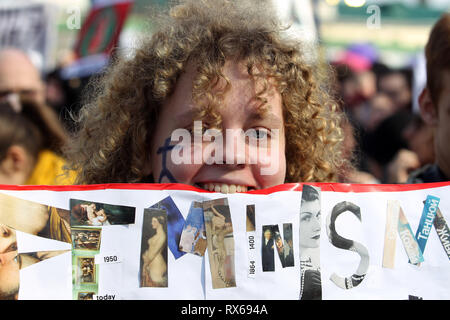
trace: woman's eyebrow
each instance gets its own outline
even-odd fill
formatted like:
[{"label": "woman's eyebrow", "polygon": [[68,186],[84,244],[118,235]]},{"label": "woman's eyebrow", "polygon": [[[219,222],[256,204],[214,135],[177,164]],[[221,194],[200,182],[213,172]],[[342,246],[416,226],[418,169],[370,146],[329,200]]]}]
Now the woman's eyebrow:
[{"label": "woman's eyebrow", "polygon": [[196,109],[190,109],[186,111],[177,115],[176,114],[176,118],[183,119],[192,119],[194,115],[198,112]]},{"label": "woman's eyebrow", "polygon": [[282,119],[273,113],[269,112],[264,112],[263,114],[255,112],[251,112],[248,116],[246,120],[246,122],[251,123],[251,122],[264,121],[265,125],[266,125],[271,128],[278,128],[282,127],[283,123]]},{"label": "woman's eyebrow", "polygon": [[187,125],[193,125],[193,121],[202,121],[204,120],[200,118],[197,118],[199,114],[199,109],[197,108],[192,108],[178,114],[174,114],[175,124],[180,127],[183,127]]}]

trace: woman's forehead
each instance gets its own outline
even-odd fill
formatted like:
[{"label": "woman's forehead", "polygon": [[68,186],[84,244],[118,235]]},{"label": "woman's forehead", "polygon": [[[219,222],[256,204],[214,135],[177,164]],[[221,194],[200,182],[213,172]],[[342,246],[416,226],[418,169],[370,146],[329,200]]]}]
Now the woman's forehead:
[{"label": "woman's forehead", "polygon": [[282,121],[282,99],[273,82],[269,79],[254,78],[249,75],[245,66],[241,63],[231,62],[227,61],[221,71],[223,75],[213,81],[214,85],[206,83],[212,87],[208,88],[198,86],[198,82],[204,75],[199,74],[191,64],[188,64],[184,72],[178,80],[173,95],[167,99],[166,103],[179,118],[200,119],[207,117],[210,114],[205,114],[204,110],[212,107],[216,116],[222,116],[226,112],[227,108],[245,109],[245,116],[257,120],[260,118],[268,118],[274,122],[278,122]]},{"label": "woman's forehead", "polygon": [[310,201],[306,201],[302,202],[301,206],[300,211],[301,214],[305,214],[310,213],[308,214],[315,213],[316,213],[320,211],[321,207],[320,201],[317,199],[316,200]]}]

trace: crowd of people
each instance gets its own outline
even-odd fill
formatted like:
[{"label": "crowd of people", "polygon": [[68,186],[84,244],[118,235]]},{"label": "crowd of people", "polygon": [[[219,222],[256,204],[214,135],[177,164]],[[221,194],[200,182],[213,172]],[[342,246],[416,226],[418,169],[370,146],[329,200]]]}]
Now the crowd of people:
[{"label": "crowd of people", "polygon": [[368,44],[351,45],[342,58],[332,62],[336,75],[336,88],[337,96],[347,116],[343,126],[345,134],[345,156],[353,161],[353,168],[345,173],[341,180],[353,183],[406,183],[410,173],[425,165],[434,163],[435,159],[433,141],[433,129],[424,123],[418,111],[413,109],[413,68],[394,69],[378,61],[376,48]]},{"label": "crowd of people", "polygon": [[[258,9],[249,11],[244,5],[235,7],[224,1],[210,1],[211,5],[200,7],[193,0],[171,10],[171,18],[138,49],[132,59],[119,59],[93,83],[92,99],[79,110],[82,90],[75,90],[59,77],[57,70],[42,76],[25,53],[13,48],[0,48],[0,184],[28,184],[41,185],[123,182],[177,182],[200,186],[205,182],[221,183],[224,176],[230,186],[245,186],[247,191],[289,182],[404,183],[446,181],[450,175],[450,149],[447,141],[450,137],[450,78],[450,14],[444,14],[434,27],[425,50],[427,65],[427,83],[419,98],[419,110],[413,110],[412,69],[393,69],[379,62],[375,48],[367,44],[350,46],[342,58],[332,61],[326,78],[319,77],[315,67],[306,64],[300,46],[282,38],[278,26],[273,24],[268,12]],[[261,127],[281,129],[281,152],[275,156],[280,163],[279,170],[269,177],[256,174],[254,168],[263,164],[214,164],[205,169],[205,165],[178,165],[162,160],[166,140],[174,129],[187,126],[196,119],[201,119],[208,124],[222,129],[244,127],[251,122],[261,135]],[[161,179],[163,170],[173,179]],[[219,17],[215,12],[227,12]]]},{"label": "crowd of people", "polygon": [[[434,25],[425,48],[426,68],[427,81],[415,102],[413,92],[413,69],[392,69],[376,61],[376,53],[373,47],[365,45],[359,45],[349,48],[349,54],[335,63],[337,75],[337,91],[349,120],[345,122],[347,155],[354,158],[354,171],[343,178],[349,182],[360,183],[412,183],[448,181],[450,176],[449,166],[450,160],[449,155],[448,133],[450,124],[448,123],[450,54],[450,14],[444,14]],[[417,111],[413,109],[414,102],[418,105]]]}]

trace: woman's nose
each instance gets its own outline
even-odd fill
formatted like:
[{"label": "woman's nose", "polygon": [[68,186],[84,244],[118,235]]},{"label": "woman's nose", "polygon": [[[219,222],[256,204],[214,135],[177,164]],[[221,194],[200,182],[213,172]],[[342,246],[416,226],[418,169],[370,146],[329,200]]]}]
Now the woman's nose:
[{"label": "woman's nose", "polygon": [[208,130],[205,136],[207,140],[212,142],[202,150],[206,153],[204,159],[207,164],[214,164],[231,166],[236,167],[245,166],[247,157],[246,154],[247,150],[245,136],[242,129],[229,129],[223,130],[211,129],[213,130]]},{"label": "woman's nose", "polygon": [[13,260],[16,256],[17,255],[17,251],[11,251],[13,252],[1,253],[0,256],[0,265],[4,265],[8,263]]},{"label": "woman's nose", "polygon": [[244,131],[240,129],[227,129],[225,133],[224,156],[224,163],[228,165],[237,166],[244,166],[246,163],[246,143]]},{"label": "woman's nose", "polygon": [[320,217],[314,217],[313,220],[313,230],[315,231],[319,231],[321,230]]}]

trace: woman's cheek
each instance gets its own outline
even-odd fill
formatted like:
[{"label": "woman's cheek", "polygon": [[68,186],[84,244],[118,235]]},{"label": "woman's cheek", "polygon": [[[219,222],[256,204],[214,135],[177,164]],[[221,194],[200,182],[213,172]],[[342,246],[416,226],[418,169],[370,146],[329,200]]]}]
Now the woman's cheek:
[{"label": "woman's cheek", "polygon": [[264,147],[259,147],[257,152],[258,160],[258,170],[257,174],[259,175],[262,187],[265,188],[285,183],[286,171],[285,144],[284,134],[279,134],[275,131],[267,144],[263,144]]},{"label": "woman's cheek", "polygon": [[152,173],[155,183],[188,183],[189,179],[189,175],[192,170],[191,166],[192,160],[191,153],[193,151],[189,144],[186,144],[182,142],[173,142],[170,136],[163,139],[159,138],[152,151]]},{"label": "woman's cheek", "polygon": [[286,171],[286,161],[284,153],[275,153],[260,159],[258,159],[263,161],[258,162],[254,169],[254,174],[262,189],[285,183]]},{"label": "woman's cheek", "polygon": [[186,164],[178,164],[170,163],[169,167],[169,171],[171,172],[173,177],[175,181],[171,181],[177,183],[189,184],[192,185],[193,183],[193,178],[198,171],[201,166],[202,165]]},{"label": "woman's cheek", "polygon": [[300,223],[299,238],[300,245],[305,246],[307,245],[307,228],[303,225],[306,223],[302,222]]},{"label": "woman's cheek", "polygon": [[187,184],[193,184],[193,178],[197,173],[203,165],[202,158],[202,148],[198,147],[193,144],[190,145],[186,144],[180,143],[173,149],[167,161],[168,162],[167,169],[167,173],[171,173],[173,178],[176,181],[170,181],[173,182]]}]

